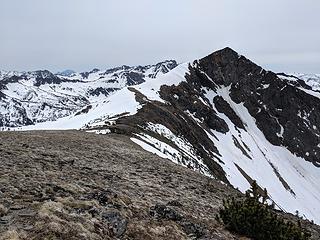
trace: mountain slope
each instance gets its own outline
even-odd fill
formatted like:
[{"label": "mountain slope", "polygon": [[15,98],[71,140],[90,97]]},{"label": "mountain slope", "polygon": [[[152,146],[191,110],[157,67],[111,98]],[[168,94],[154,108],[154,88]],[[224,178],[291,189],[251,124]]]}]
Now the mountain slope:
[{"label": "mountain slope", "polygon": [[[243,240],[247,238],[230,233],[223,225],[215,220],[215,216],[222,205],[222,199],[232,196],[240,199],[243,195],[231,187],[154,155],[145,151],[133,143],[128,136],[116,134],[98,135],[77,131],[33,131],[31,132],[0,132],[1,141],[0,156],[1,183],[0,196],[0,239],[42,240],[47,239],[75,240],[82,239],[98,240],[103,239],[143,239],[147,240],[170,239],[180,240],[185,239]],[[312,232],[312,240],[320,239],[320,227],[301,220],[303,226]],[[294,215],[277,213],[294,222],[298,220]]]},{"label": "mountain slope", "polygon": [[39,122],[53,121],[62,117],[69,116],[76,113],[84,108],[88,109],[94,104],[102,102],[110,95],[124,87],[141,83],[147,79],[154,78],[159,75],[166,73],[177,65],[175,61],[166,61],[153,65],[132,67],[124,66],[104,71],[96,69],[89,72],[79,73],[66,72],[62,73],[54,74],[48,71],[22,72],[0,72],[0,127],[13,127],[29,125]]},{"label": "mountain slope", "polygon": [[49,132],[36,131],[24,133],[6,132],[0,133],[4,149],[0,156],[1,166],[1,188],[0,209],[9,209],[4,217],[0,211],[0,239],[14,239],[7,237],[9,233],[19,235],[19,239],[94,239],[215,239],[226,240],[239,238],[226,230],[215,221],[214,217],[222,203],[222,199],[228,196],[236,196],[240,193],[227,186],[153,155],[145,151],[130,141],[129,137],[117,135],[99,136],[94,134],[72,131],[53,131]]},{"label": "mountain slope", "polygon": [[263,69],[231,49],[226,48],[194,62],[180,65],[165,75],[149,80],[142,84],[125,88],[111,96],[104,102],[82,114],[65,118],[55,122],[48,122],[22,129],[57,129],[76,128],[103,133],[113,132],[129,135],[133,141],[146,150],[234,186],[242,191],[248,190],[251,180],[256,179],[261,188],[268,188],[270,200],[275,202],[278,208],[288,212],[294,213],[298,210],[302,216],[320,223],[320,188],[318,181],[320,174],[320,144],[320,100],[319,93],[299,79],[295,81]]}]

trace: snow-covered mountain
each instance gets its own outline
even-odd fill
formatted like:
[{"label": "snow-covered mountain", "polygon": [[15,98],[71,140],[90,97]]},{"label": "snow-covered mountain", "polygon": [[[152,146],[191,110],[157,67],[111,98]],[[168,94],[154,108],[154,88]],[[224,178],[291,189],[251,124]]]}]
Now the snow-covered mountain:
[{"label": "snow-covered mountain", "polygon": [[[298,210],[301,215],[320,224],[320,156],[320,95],[315,86],[310,86],[297,77],[285,74],[277,74],[265,70],[229,48],[225,48],[199,60],[179,65],[168,73],[159,75],[155,78],[150,77],[144,82],[138,85],[126,87],[110,96],[105,101],[93,104],[76,114],[62,118],[57,121],[40,123],[33,126],[22,127],[23,130],[38,129],[80,129],[100,133],[116,133],[129,135],[133,141],[146,150],[234,186],[243,192],[248,189],[252,181],[256,180],[261,188],[267,188],[270,200],[275,202],[277,207],[285,211],[294,213]],[[80,76],[70,76],[67,81],[72,81]],[[84,76],[80,81],[86,81]]]},{"label": "snow-covered mountain", "polygon": [[132,67],[124,66],[107,70],[101,70],[95,69],[89,72],[76,73],[72,71],[65,71],[60,73],[54,74],[48,71],[22,72],[12,72],[0,71],[0,127],[4,128],[31,125],[38,122],[53,121],[63,117],[73,115],[84,108],[89,109],[93,105],[104,101],[108,96],[124,87],[141,83],[150,78],[154,78],[159,75],[166,73],[178,64],[174,61],[166,61],[153,65]]},{"label": "snow-covered mountain", "polygon": [[69,77],[75,74],[76,74],[76,72],[72,70],[68,69],[66,70],[65,70],[61,72],[56,73],[56,75],[64,77]]}]

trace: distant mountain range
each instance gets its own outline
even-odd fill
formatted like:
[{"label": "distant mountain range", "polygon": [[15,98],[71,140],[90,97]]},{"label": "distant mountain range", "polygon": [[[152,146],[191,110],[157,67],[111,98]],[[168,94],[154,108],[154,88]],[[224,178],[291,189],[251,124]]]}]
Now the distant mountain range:
[{"label": "distant mountain range", "polygon": [[54,74],[46,70],[30,72],[14,72],[0,71],[0,127],[15,127],[35,124],[40,122],[53,121],[63,117],[70,116],[76,113],[83,108],[90,106],[98,102],[104,101],[110,94],[124,87],[142,83],[147,79],[154,78],[167,72],[177,66],[176,61],[166,61],[153,65],[132,67],[126,66],[105,70],[94,69],[89,72],[78,73],[68,70],[60,73]]},{"label": "distant mountain range", "polygon": [[12,127],[16,130],[60,129],[78,129],[101,134],[113,133],[129,135],[133,141],[146,150],[184,166],[235,187],[244,192],[255,179],[261,188],[267,188],[269,195],[269,201],[273,201],[280,210],[293,213],[297,211],[304,217],[320,224],[320,184],[320,75],[274,73],[266,70],[229,48],[225,48],[198,60],[178,65],[174,60],[144,67],[129,67],[125,66],[105,71],[95,69],[88,73],[52,74],[47,71],[27,73],[1,73],[1,106],[0,111],[2,128]]},{"label": "distant mountain range", "polygon": [[66,70],[65,70],[61,72],[57,72],[56,75],[64,77],[70,77],[75,74],[76,74],[76,72],[72,70],[68,70],[70,69]]}]

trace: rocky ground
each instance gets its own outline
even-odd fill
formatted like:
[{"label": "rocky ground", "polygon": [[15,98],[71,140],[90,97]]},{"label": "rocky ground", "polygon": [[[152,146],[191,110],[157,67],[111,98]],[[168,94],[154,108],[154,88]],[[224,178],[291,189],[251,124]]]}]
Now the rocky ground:
[{"label": "rocky ground", "polygon": [[[219,182],[177,165],[145,151],[130,141],[127,136],[113,134],[107,135],[96,135],[79,131],[49,132],[36,131],[32,132],[0,132],[0,239],[156,239],[247,239],[228,232],[214,217],[224,198],[231,196],[242,196],[239,192]],[[313,235],[313,239],[320,239],[320,228],[305,221]]]}]

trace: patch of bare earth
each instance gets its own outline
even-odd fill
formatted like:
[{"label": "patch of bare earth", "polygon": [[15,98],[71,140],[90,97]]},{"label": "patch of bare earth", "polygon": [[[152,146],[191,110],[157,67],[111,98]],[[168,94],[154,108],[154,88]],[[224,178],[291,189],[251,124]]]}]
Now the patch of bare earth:
[{"label": "patch of bare earth", "polygon": [[214,219],[223,199],[229,196],[242,196],[239,192],[225,185],[145,151],[130,141],[127,136],[111,134],[107,135],[97,135],[76,131],[35,131],[31,132],[0,132],[0,239],[151,239],[244,239],[229,232]]}]

